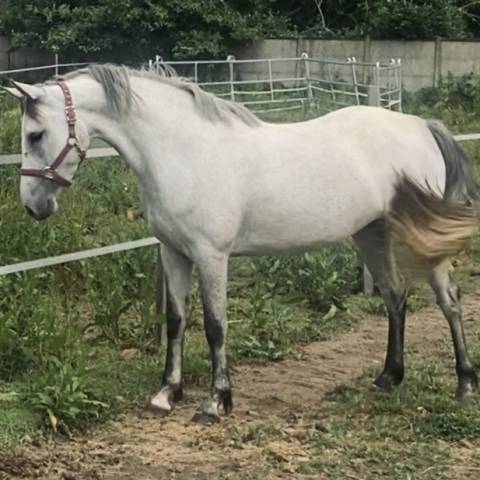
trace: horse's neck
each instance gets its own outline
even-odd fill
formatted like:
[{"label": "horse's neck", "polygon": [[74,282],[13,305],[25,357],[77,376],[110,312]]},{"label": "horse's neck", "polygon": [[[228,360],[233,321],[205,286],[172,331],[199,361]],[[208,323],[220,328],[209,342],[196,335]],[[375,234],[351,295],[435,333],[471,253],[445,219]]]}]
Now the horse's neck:
[{"label": "horse's neck", "polygon": [[136,103],[129,112],[122,114],[109,111],[104,94],[99,85],[90,85],[91,96],[87,101],[86,108],[81,109],[92,137],[100,138],[114,147],[121,155],[140,178],[150,171],[153,166],[167,168],[170,161],[177,161],[177,157],[182,155],[182,145],[193,150],[195,143],[203,141],[199,133],[202,121],[186,94],[171,86],[151,81],[132,79],[132,87],[137,98]]}]

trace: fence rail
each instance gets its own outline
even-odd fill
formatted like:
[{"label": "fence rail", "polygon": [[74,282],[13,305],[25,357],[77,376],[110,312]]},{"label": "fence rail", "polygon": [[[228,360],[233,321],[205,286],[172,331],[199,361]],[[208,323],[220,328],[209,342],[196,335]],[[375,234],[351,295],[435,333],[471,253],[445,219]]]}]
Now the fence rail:
[{"label": "fence rail", "polygon": [[[301,56],[285,58],[237,59],[231,54],[225,60],[164,61],[160,55],[142,65],[155,71],[167,65],[177,69],[181,75],[190,79],[212,93],[238,101],[257,112],[268,112],[268,104],[258,101],[258,96],[267,95],[271,100],[271,107],[280,110],[282,101],[286,110],[292,109],[292,103],[296,103],[296,108],[306,108],[318,102],[341,106],[352,104],[371,104],[401,110],[401,91],[402,87],[401,64],[399,59],[393,59],[388,63],[372,63],[358,62],[355,57],[349,57],[345,61],[329,59],[311,58],[305,51]],[[49,65],[0,71],[0,77],[52,70],[57,75],[63,70],[85,66],[88,63],[60,63],[56,54],[56,62]],[[324,88],[314,85],[318,84],[334,86],[336,88]],[[285,102],[286,93],[292,98]],[[247,92],[244,87],[250,87]]]},{"label": "fence rail", "polygon": [[[130,250],[151,246],[160,244],[154,236],[141,239],[85,250],[49,257],[7,265],[0,266],[0,276],[36,269],[78,261]],[[114,149],[106,148],[101,148],[90,151],[86,158],[97,158],[100,156],[114,156],[119,154]],[[463,141],[480,140],[480,132],[473,134],[460,134],[455,136],[456,141]],[[108,151],[108,155],[91,155],[95,150],[100,151]],[[15,161],[10,163],[20,163],[21,155],[11,155],[7,157],[15,157]],[[2,161],[5,156],[0,156],[0,166],[3,162]]]},{"label": "fence rail", "polygon": [[[231,54],[225,60],[205,61],[164,61],[160,55],[148,62],[149,69],[158,71],[165,66],[171,66],[183,75],[216,95],[238,101],[258,113],[269,112],[268,103],[277,110],[282,110],[280,104],[284,104],[285,110],[295,108],[306,108],[317,103],[327,103],[334,106],[356,105],[365,104],[381,106],[385,108],[401,110],[402,96],[401,92],[402,88],[401,63],[399,59],[393,59],[388,63],[372,63],[358,62],[355,57],[348,57],[346,61],[312,58],[305,51],[300,57],[255,59],[237,59]],[[211,79],[212,73],[216,68],[220,78]],[[260,96],[268,97],[270,102],[258,100]],[[290,94],[289,100],[285,100],[285,94]],[[226,91],[219,91],[224,86]],[[223,66],[223,72],[218,72]],[[250,90],[244,90],[245,85]]]}]

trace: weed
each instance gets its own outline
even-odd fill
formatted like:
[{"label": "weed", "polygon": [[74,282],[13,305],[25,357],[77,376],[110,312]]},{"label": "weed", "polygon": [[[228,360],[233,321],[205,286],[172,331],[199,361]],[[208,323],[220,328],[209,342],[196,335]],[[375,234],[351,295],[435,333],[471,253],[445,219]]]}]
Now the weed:
[{"label": "weed", "polygon": [[77,427],[85,426],[85,421],[100,417],[100,411],[108,407],[106,403],[94,399],[89,388],[88,371],[71,360],[61,360],[55,357],[49,357],[47,363],[46,368],[42,374],[35,376],[26,395],[26,402],[32,406],[34,410],[39,411],[48,421],[53,430],[68,430],[72,427]]},{"label": "weed", "polygon": [[279,430],[279,427],[270,422],[260,421],[255,421],[244,425],[237,426],[235,425],[230,428],[228,433],[231,439],[232,445],[236,448],[243,448],[244,443],[250,443],[256,446],[264,446],[272,436],[277,435]]},{"label": "weed", "polygon": [[296,301],[302,296],[312,308],[325,312],[329,311],[332,305],[342,308],[344,299],[351,293],[358,289],[358,258],[351,247],[345,245],[338,247],[334,247],[314,253],[307,253],[300,256],[284,257],[262,257],[254,261],[253,266],[254,274],[262,276],[266,286],[273,293],[284,295]]}]

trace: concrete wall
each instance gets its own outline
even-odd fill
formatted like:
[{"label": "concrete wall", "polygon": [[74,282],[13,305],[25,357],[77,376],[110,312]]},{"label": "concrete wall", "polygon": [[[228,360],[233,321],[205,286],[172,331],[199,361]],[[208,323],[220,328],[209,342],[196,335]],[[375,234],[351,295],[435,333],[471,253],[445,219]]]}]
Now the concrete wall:
[{"label": "concrete wall", "polygon": [[440,46],[441,52],[441,59],[439,67],[441,75],[445,76],[450,72],[456,76],[472,72],[480,73],[480,42],[458,42],[442,41]]},{"label": "concrete wall", "polygon": [[[46,50],[33,48],[13,49],[11,46],[8,38],[4,36],[0,36],[0,71],[10,69],[22,68],[53,64],[54,62],[54,55]],[[52,72],[48,72],[49,75],[52,75]]]},{"label": "concrete wall", "polygon": [[[237,58],[270,58],[298,56],[305,51],[313,58],[332,59],[344,59],[355,56],[358,61],[373,62],[379,61],[388,62],[393,58],[402,58],[402,72],[404,89],[411,91],[416,91],[423,87],[429,87],[437,84],[441,76],[445,76],[450,72],[456,76],[473,72],[480,73],[480,41],[406,41],[372,40],[368,38],[361,40],[292,39],[279,40],[271,39],[262,41],[241,50],[237,54]],[[255,68],[245,66],[244,70],[247,75],[255,72]],[[284,72],[277,72],[284,74],[292,73],[292,69]]]},{"label": "concrete wall", "polygon": [[[472,72],[480,73],[480,41],[398,41],[361,39],[354,40],[300,39],[269,39],[261,41],[235,52],[237,58],[274,58],[299,57],[304,50],[313,58],[344,60],[348,57],[355,57],[359,61],[374,62],[379,61],[388,62],[392,58],[401,58],[402,62],[403,85],[406,90],[415,91],[421,88],[436,85],[441,77],[451,72],[457,76]],[[12,49],[6,37],[0,36],[0,70],[25,67],[53,63],[54,58],[53,54],[39,49]],[[297,62],[272,63],[275,76],[295,76],[302,73],[297,70],[302,66]],[[250,63],[238,68],[238,75],[253,78],[265,76],[265,65]],[[343,72],[340,67],[332,72],[334,76],[343,77]],[[116,61],[122,57],[122,52],[118,52]],[[68,60],[61,56],[61,61]]]},{"label": "concrete wall", "polygon": [[388,61],[392,58],[400,58],[402,62],[402,73],[403,85],[406,90],[415,91],[423,87],[432,86],[434,83],[435,59],[435,41],[425,41],[421,42],[413,41],[406,42],[398,41],[389,41],[388,43],[383,41],[371,41],[370,45],[369,56],[370,61]]}]

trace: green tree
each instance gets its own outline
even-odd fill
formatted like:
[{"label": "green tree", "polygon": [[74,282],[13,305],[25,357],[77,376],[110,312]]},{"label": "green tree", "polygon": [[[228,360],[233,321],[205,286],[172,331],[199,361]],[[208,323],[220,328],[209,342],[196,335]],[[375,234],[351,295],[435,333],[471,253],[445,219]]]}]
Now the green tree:
[{"label": "green tree", "polygon": [[461,38],[479,35],[480,0],[288,0],[276,0],[275,7],[291,19],[292,23],[303,35],[334,36],[348,37],[370,35],[375,38],[404,39],[430,39],[437,36]]},{"label": "green tree", "polygon": [[281,35],[289,32],[289,20],[284,16],[277,14],[272,1],[206,0],[17,0],[9,2],[8,6],[0,15],[0,30],[12,36],[14,46],[42,46],[55,51],[72,52],[101,52],[126,49],[133,54],[143,52],[142,57],[156,51],[171,52],[178,57],[193,57],[201,55],[222,56],[234,43],[251,41],[268,35]]},{"label": "green tree", "polygon": [[0,32],[11,35],[15,46],[40,46],[70,54],[81,52],[121,52],[124,59],[126,53],[144,58],[156,53],[178,57],[222,56],[236,45],[263,38],[288,35],[357,37],[367,35],[377,38],[408,39],[429,39],[437,36],[462,38],[480,35],[480,0],[9,0],[0,0],[7,3],[7,8],[0,9]]}]

